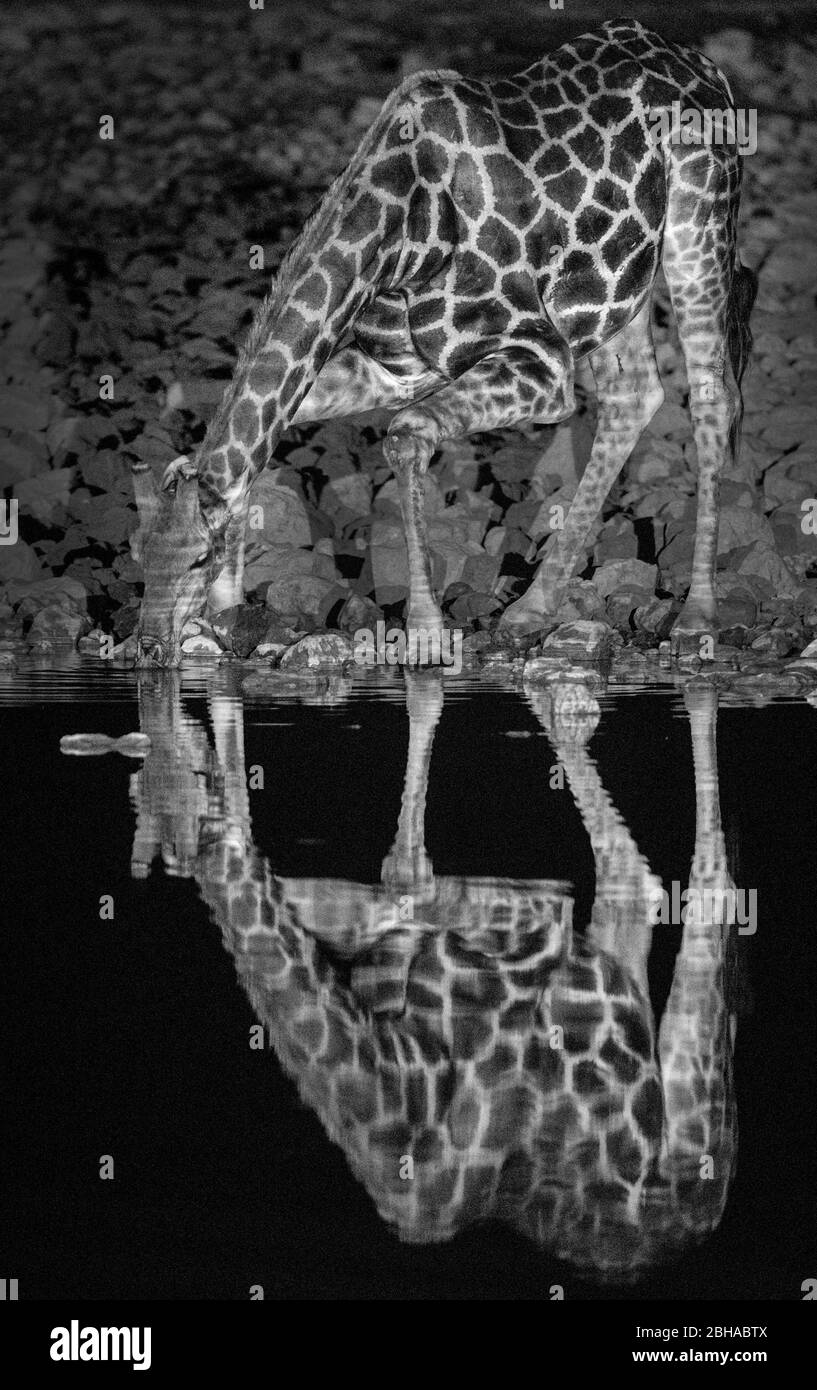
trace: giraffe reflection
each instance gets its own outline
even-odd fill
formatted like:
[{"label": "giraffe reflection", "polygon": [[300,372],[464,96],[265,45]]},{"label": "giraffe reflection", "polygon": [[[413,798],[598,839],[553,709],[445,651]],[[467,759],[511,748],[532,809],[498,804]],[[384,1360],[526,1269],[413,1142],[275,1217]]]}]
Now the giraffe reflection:
[{"label": "giraffe reflection", "polygon": [[[408,757],[397,833],[378,885],[278,877],[252,843],[243,742],[243,707],[235,687],[214,688],[209,698],[214,748],[201,725],[182,712],[175,675],[140,682],[142,725],[153,747],[131,787],[138,818],[132,871],[144,874],[158,851],[169,871],[194,877],[235,961],[239,978],[283,1065],[389,1223],[409,1242],[444,1241],[477,1220],[499,1219],[593,1278],[634,1279],[713,1232],[724,1209],[735,1160],[736,1122],[731,1063],[734,1029],[724,1000],[736,930],[698,914],[684,926],[670,991],[657,1034],[646,981],[657,881],[606,791],[587,747],[600,713],[589,683],[561,680],[525,693],[548,737],[590,838],[596,869],[596,896],[586,931],[576,930],[570,886],[560,881],[435,877],[424,843],[424,815],[434,736],[444,703],[439,673],[407,673]],[[691,729],[696,789],[696,836],[690,888],[730,887],[718,800],[715,691],[688,691],[685,696]]]}]

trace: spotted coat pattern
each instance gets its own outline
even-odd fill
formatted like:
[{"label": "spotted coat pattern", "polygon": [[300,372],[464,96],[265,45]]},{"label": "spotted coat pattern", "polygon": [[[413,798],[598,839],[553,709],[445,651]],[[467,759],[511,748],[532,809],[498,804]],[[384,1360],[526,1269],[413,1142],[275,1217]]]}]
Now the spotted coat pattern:
[{"label": "spotted coat pattern", "polygon": [[[651,896],[659,885],[603,785],[586,745],[600,714],[591,693],[574,684],[527,692],[565,774],[593,850],[596,893],[586,932],[575,930],[570,889],[559,881],[435,877],[425,849],[423,820],[434,736],[444,706],[441,680],[419,687],[408,686],[409,743],[399,827],[379,885],[279,877],[252,844],[240,697],[210,690],[215,751],[198,724],[152,683],[139,691],[143,726],[152,748],[133,788],[138,822],[134,860],[146,874],[160,832],[164,859],[175,872],[193,876],[218,925],[269,1044],[388,1222],[409,1242],[444,1241],[481,1219],[499,1219],[552,1253],[601,1278],[629,1279],[708,1235],[720,1220],[735,1163],[736,1125],[724,968],[727,936],[711,917],[686,925],[657,1037],[647,981]],[[723,886],[725,851],[718,804],[715,729],[717,694],[709,689],[689,697],[696,780],[696,845],[689,886]]]},{"label": "spotted coat pattern", "polygon": [[[448,70],[415,73],[396,89],[290,250],[249,334],[231,383],[194,460],[202,520],[221,545],[218,572],[207,570],[211,610],[240,601],[247,489],[289,425],[384,405],[397,410],[385,440],[385,454],[397,476],[410,560],[409,627],[442,622],[431,584],[423,509],[423,475],[441,438],[528,421],[557,422],[574,410],[574,362],[588,356],[599,388],[600,420],[593,454],[565,532],[550,539],[542,569],[507,621],[521,626],[551,610],[614,478],[663,396],[649,333],[649,292],[663,258],[690,377],[690,402],[701,470],[701,509],[686,629],[692,633],[715,622],[713,579],[718,477],[729,449],[747,340],[729,356],[729,331],[740,310],[735,235],[741,165],[735,146],[682,144],[655,136],[655,117],[674,105],[706,112],[732,106],[727,81],[706,57],[662,40],[635,21],[621,20],[573,40],[512,79],[481,82]],[[175,638],[192,590],[181,601],[178,547],[156,545],[147,566],[142,628]],[[171,494],[182,459],[164,479]]]}]

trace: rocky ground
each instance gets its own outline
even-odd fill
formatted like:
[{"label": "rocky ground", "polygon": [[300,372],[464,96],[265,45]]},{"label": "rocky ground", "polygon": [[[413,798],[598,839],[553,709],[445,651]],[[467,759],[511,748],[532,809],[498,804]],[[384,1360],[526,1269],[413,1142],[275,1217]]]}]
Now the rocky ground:
[{"label": "rocky ground", "polygon": [[[2,171],[0,287],[0,489],[18,503],[19,541],[0,547],[0,662],[9,666],[74,647],[98,653],[101,633],[125,641],[137,622],[142,577],[127,544],[136,521],[129,466],[145,459],[159,472],[177,453],[193,451],[229,377],[238,344],[279,260],[323,190],[344,164],[393,83],[412,69],[448,65],[475,72],[513,72],[542,52],[542,26],[519,26],[500,41],[493,27],[463,21],[459,4],[430,8],[435,23],[412,29],[395,0],[304,10],[281,0],[273,14],[236,4],[200,8],[109,3],[78,12],[60,3],[15,9],[0,24],[0,106],[12,143]],[[763,38],[735,28],[707,35],[704,47],[732,78],[738,104],[757,111],[758,151],[747,159],[742,219],[743,260],[760,270],[753,361],[746,378],[741,478],[726,482],[719,543],[722,631],[714,668],[757,679],[814,643],[817,617],[817,504],[817,347],[817,42],[808,35]],[[191,629],[186,649],[298,665],[319,655],[342,661],[352,650],[340,633],[403,617],[408,575],[394,484],[381,456],[383,415],[290,430],[255,489],[265,524],[249,541],[245,606],[210,630],[203,622]],[[531,659],[595,642],[636,675],[655,664],[688,584],[694,528],[695,466],[684,371],[665,293],[658,290],[654,333],[667,396],[605,508],[560,619],[599,626],[552,634],[526,653]],[[506,660],[511,653],[492,633],[501,608],[528,584],[553,505],[568,502],[592,439],[594,408],[589,394],[570,424],[478,435],[442,448],[431,468],[427,491],[435,582],[451,625],[468,633],[465,648],[476,660]],[[114,139],[100,139],[100,118],[114,117]]]}]

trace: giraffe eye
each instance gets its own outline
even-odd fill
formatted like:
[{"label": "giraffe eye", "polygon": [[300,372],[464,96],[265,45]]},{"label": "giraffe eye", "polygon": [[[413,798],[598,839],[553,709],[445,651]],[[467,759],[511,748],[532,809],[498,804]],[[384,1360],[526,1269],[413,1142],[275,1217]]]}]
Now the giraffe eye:
[{"label": "giraffe eye", "polygon": [[208,559],[209,552],[205,552],[195,559],[191,565],[191,569],[198,569],[204,566]]}]

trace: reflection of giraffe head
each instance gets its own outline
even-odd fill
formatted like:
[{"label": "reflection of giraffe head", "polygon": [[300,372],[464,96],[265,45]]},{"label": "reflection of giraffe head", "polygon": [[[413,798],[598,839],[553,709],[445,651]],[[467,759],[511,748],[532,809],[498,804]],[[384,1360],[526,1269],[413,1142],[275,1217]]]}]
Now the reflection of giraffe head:
[{"label": "reflection of giraffe head", "polygon": [[[191,734],[201,726],[156,698],[141,703],[152,752],[134,783],[142,846],[150,830],[178,843],[198,825],[198,853],[186,859],[278,1058],[391,1225],[408,1242],[446,1241],[478,1220],[501,1220],[589,1277],[628,1280],[710,1234],[720,1219],[734,1165],[736,1138],[728,1017],[724,1000],[727,935],[718,924],[697,920],[685,926],[668,999],[657,1035],[647,983],[654,877],[604,787],[586,746],[599,711],[590,688],[573,681],[526,692],[548,733],[591,841],[596,867],[595,902],[585,931],[575,928],[570,886],[557,879],[522,880],[434,875],[425,851],[423,817],[434,733],[442,712],[441,681],[411,677],[409,751],[397,834],[380,884],[275,876],[251,842],[239,699],[210,695],[216,748]],[[723,847],[718,818],[713,699],[692,711],[698,805],[694,875],[723,873]],[[188,760],[192,776],[179,780],[179,763]]]}]

